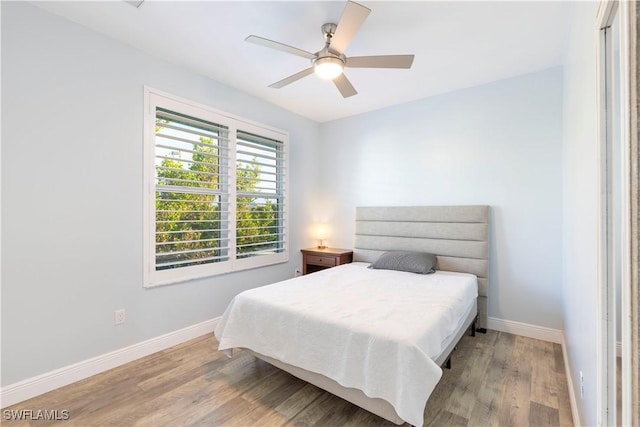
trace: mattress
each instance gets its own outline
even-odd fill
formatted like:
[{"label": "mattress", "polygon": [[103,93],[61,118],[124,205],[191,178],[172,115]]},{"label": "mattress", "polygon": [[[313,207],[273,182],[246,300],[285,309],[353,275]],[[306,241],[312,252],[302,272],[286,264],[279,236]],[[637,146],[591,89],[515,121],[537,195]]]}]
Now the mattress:
[{"label": "mattress", "polygon": [[424,275],[394,271],[369,269],[367,263],[352,263],[244,292],[235,297],[225,312],[215,332],[220,344],[219,349],[230,355],[233,348],[246,348],[273,359],[328,377],[342,386],[359,389],[368,397],[382,399],[390,403],[401,418],[414,425],[422,425],[424,405],[443,372],[433,360],[441,354],[477,297],[477,279],[474,275],[439,271],[434,274]]}]

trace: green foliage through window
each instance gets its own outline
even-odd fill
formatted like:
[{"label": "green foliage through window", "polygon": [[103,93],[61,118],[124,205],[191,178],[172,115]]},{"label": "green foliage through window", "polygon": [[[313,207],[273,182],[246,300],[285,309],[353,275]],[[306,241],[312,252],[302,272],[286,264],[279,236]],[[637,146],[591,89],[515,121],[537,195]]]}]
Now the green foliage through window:
[{"label": "green foliage through window", "polygon": [[230,174],[229,128],[164,109],[157,108],[155,131],[155,249],[156,270],[161,270],[228,261],[232,252],[230,245],[231,226],[235,225],[235,252],[238,259],[284,251],[284,150],[281,142],[242,131],[237,131],[235,176],[236,182],[235,209],[235,224],[230,223]]},{"label": "green foliage through window", "polygon": [[156,154],[155,158],[156,178],[155,206],[156,212],[156,269],[158,270],[216,262],[228,259],[228,244],[225,238],[225,219],[221,212],[222,205],[226,202],[223,198],[225,182],[221,179],[220,168],[227,161],[224,154],[228,151],[227,130],[217,125],[191,118],[169,111],[158,109],[156,113]]},{"label": "green foliage through window", "polygon": [[237,142],[236,187],[237,191],[236,200],[236,243],[237,257],[240,258],[267,253],[281,252],[283,250],[282,231],[283,193],[284,177],[282,173],[282,144],[277,141],[271,140],[245,132],[238,132]]}]

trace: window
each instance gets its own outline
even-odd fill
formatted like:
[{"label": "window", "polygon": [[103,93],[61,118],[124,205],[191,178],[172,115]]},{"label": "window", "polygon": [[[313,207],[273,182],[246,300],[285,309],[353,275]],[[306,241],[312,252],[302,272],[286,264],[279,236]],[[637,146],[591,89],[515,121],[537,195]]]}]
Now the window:
[{"label": "window", "polygon": [[238,130],[236,141],[236,248],[237,258],[246,258],[266,253],[282,252],[284,248],[283,236],[281,231],[284,220],[284,148],[282,142]]},{"label": "window", "polygon": [[145,94],[145,263],[144,284],[148,286],[179,282],[207,276],[288,261],[287,204],[287,137],[286,133],[253,123],[186,100],[181,99],[147,88]]}]

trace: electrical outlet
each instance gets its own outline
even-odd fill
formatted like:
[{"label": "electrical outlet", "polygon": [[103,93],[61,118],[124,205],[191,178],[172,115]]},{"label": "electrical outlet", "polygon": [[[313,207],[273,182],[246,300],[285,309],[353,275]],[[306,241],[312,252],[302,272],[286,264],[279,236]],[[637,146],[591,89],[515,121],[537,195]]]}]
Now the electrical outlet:
[{"label": "electrical outlet", "polygon": [[294,277],[298,277],[302,275],[302,273],[300,269],[295,269],[294,272]]},{"label": "electrical outlet", "polygon": [[584,399],[584,379],[583,372],[581,371],[579,372],[580,382],[580,394],[582,399]]},{"label": "electrical outlet", "polygon": [[114,321],[115,325],[124,324],[126,320],[126,314],[125,309],[119,309],[114,311]]}]

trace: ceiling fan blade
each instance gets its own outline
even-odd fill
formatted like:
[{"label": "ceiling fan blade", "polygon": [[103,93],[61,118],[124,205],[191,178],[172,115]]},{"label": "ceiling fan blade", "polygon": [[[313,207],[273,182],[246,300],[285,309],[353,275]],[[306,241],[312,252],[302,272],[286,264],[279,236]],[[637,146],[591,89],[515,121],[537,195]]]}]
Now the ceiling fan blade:
[{"label": "ceiling fan blade", "polygon": [[312,67],[311,67],[288,77],[268,86],[274,88],[281,88],[294,82],[313,73],[314,71]]},{"label": "ceiling fan blade", "polygon": [[406,69],[411,68],[414,59],[414,55],[383,55],[381,56],[372,56],[348,57],[345,64],[346,67],[359,68],[399,68]]},{"label": "ceiling fan blade", "polygon": [[348,98],[357,94],[357,92],[350,82],[344,74],[341,74],[333,80],[334,83],[344,98]]},{"label": "ceiling fan blade", "polygon": [[281,43],[254,35],[251,35],[247,37],[246,36],[245,41],[285,52],[299,56],[309,59],[315,59],[316,55],[312,53]]},{"label": "ceiling fan blade", "polygon": [[371,10],[357,3],[350,1],[348,1],[341,17],[337,25],[335,33],[331,38],[330,49],[339,54],[345,53],[344,52],[354,36],[366,19],[371,11]]}]

